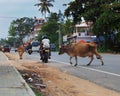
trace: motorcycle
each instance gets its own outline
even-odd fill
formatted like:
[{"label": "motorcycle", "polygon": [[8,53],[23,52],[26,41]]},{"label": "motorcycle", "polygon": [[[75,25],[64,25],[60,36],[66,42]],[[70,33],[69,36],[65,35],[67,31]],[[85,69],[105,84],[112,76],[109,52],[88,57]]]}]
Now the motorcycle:
[{"label": "motorcycle", "polygon": [[31,55],[33,51],[31,50],[33,49],[28,49],[28,54]]},{"label": "motorcycle", "polygon": [[31,55],[33,51],[32,50],[32,46],[30,42],[29,45],[26,46],[26,50],[29,55]]},{"label": "motorcycle", "polygon": [[49,48],[44,48],[41,56],[43,57],[41,57],[42,61],[42,62],[47,63],[49,58],[49,52],[50,52]]}]

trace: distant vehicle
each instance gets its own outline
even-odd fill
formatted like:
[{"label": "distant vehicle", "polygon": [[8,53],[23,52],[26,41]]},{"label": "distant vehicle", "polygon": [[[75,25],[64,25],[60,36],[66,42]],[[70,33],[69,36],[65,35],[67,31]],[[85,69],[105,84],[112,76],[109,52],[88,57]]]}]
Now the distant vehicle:
[{"label": "distant vehicle", "polygon": [[53,42],[51,45],[50,43],[50,47],[51,51],[55,51],[56,47],[56,46]]},{"label": "distant vehicle", "polygon": [[2,51],[2,46],[0,44],[0,51]]},{"label": "distant vehicle", "polygon": [[83,40],[87,42],[96,42],[96,36],[77,36],[76,39],[77,43],[78,42],[81,40]]},{"label": "distant vehicle", "polygon": [[35,52],[39,52],[40,43],[37,41],[33,41],[31,42],[32,46],[32,51]]},{"label": "distant vehicle", "polygon": [[10,52],[11,49],[9,45],[4,45],[2,49],[3,52]]}]

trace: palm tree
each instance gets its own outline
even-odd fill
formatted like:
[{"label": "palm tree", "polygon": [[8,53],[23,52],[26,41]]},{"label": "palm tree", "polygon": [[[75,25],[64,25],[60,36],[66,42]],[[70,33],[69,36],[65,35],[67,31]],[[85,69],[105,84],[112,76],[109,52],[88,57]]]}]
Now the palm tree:
[{"label": "palm tree", "polygon": [[39,12],[40,10],[43,16],[44,14],[45,19],[46,18],[46,14],[47,12],[50,13],[50,11],[49,7],[53,7],[53,4],[50,2],[54,2],[54,0],[39,0],[40,2],[35,4],[34,6],[38,6],[39,8]]}]

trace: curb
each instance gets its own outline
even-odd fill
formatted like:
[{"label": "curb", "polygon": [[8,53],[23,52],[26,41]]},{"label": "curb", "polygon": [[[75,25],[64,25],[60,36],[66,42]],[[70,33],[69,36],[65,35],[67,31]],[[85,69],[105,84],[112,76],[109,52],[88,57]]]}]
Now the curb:
[{"label": "curb", "polygon": [[[26,91],[26,95],[21,95],[24,96],[36,96],[32,89],[31,89],[27,83],[22,77],[18,70],[13,66],[10,64],[11,65],[7,64],[4,64],[4,66],[10,66],[13,70],[13,72],[14,70],[17,75],[17,77],[20,82],[18,82],[22,85],[21,88],[25,90],[24,91]],[[2,59],[0,60],[7,61],[9,62],[9,60],[7,56],[2,52],[0,52],[0,53],[2,56],[1,57]],[[20,93],[19,95],[21,96]],[[3,66],[2,64],[1,66]],[[22,91],[24,90],[20,90]],[[11,78],[11,77],[10,76],[10,78]],[[9,80],[8,79],[8,81],[9,81]],[[17,83],[16,82],[16,84],[17,84]],[[0,95],[1,96],[2,94]],[[3,95],[4,95],[5,94],[3,94]]]}]

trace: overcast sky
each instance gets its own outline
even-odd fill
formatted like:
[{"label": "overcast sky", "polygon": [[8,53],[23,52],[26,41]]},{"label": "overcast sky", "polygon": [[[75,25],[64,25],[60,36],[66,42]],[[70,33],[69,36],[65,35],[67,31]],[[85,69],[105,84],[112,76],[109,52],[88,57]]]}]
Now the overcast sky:
[{"label": "overcast sky", "polygon": [[[32,19],[35,15],[37,18],[41,18],[42,16],[40,12],[39,10],[38,12],[38,7],[33,5],[39,2],[39,0],[0,0],[0,39],[3,38],[3,39],[8,37],[8,32],[10,24],[12,20],[16,20],[17,18],[28,17],[32,17]],[[53,12],[58,12],[59,8],[62,12],[66,7],[62,6],[62,4],[70,2],[72,0],[55,0],[55,3],[52,4],[55,6],[50,9],[52,13]]]}]

